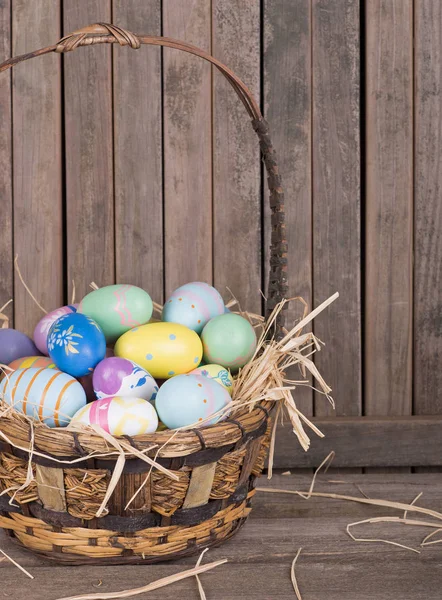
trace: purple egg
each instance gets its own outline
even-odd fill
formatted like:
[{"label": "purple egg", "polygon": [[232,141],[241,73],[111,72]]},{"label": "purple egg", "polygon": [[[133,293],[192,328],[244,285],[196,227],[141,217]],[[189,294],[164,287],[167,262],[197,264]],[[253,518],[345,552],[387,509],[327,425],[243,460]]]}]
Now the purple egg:
[{"label": "purple egg", "polygon": [[116,357],[110,357],[101,361],[96,367],[93,374],[93,388],[98,399],[118,395],[126,397],[136,397],[151,401],[154,400],[158,391],[158,386],[156,382],[150,374],[135,363],[124,358]]},{"label": "purple egg", "polygon": [[29,356],[40,356],[41,354],[31,339],[23,333],[14,329],[10,329],[0,329],[0,363],[8,365],[13,361],[17,359]]},{"label": "purple egg", "polygon": [[48,313],[41,319],[35,328],[33,336],[35,344],[41,353],[47,356],[49,354],[47,346],[47,339],[49,330],[54,322],[59,318],[64,315],[77,312],[78,304],[75,304],[62,307]]}]

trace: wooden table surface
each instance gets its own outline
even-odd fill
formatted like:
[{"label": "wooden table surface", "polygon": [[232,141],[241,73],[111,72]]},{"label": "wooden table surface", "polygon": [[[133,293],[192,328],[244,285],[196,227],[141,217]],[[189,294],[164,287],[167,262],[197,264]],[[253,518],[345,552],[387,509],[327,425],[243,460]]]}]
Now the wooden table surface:
[{"label": "wooden table surface", "polygon": [[[346,532],[346,524],[374,516],[399,515],[397,511],[331,499],[313,498],[306,500],[293,495],[256,493],[250,520],[236,537],[221,547],[209,551],[204,559],[207,563],[226,557],[230,562],[200,576],[208,600],[296,600],[290,580],[290,565],[299,547],[303,549],[297,564],[296,572],[303,600],[436,600],[442,597],[442,544],[424,547],[419,554],[382,543],[358,543],[350,539]],[[12,600],[56,600],[67,595],[115,591],[142,586],[157,579],[189,568],[195,564],[195,557],[155,566],[84,567],[57,567],[19,549],[0,532],[0,547],[34,575],[34,580],[29,579],[7,560],[0,562],[0,597]],[[361,497],[361,491],[369,497],[409,503],[422,491],[418,504],[438,511],[442,509],[442,474],[374,474],[354,475],[329,473],[319,477],[315,490]],[[417,548],[431,529],[390,523],[358,526],[352,531],[356,537],[387,538]],[[179,583],[138,597],[153,600],[199,600],[196,579],[190,578]],[[289,489],[308,489],[310,476],[277,474],[271,482],[261,478],[259,486]]]}]

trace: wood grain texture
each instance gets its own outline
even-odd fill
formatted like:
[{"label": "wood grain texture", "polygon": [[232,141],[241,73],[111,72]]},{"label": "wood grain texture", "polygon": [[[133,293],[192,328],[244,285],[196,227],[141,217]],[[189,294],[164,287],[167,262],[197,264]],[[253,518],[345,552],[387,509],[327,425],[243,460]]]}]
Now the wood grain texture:
[{"label": "wood grain texture", "polygon": [[415,129],[415,268],[414,291],[415,296],[414,313],[415,318],[414,369],[414,413],[419,414],[440,414],[442,410],[442,374],[441,370],[442,356],[442,206],[441,202],[442,182],[442,10],[440,3],[426,0],[417,0],[415,4]]},{"label": "wood grain texture", "polygon": [[[277,151],[286,199],[286,218],[289,270],[289,293],[291,297],[301,296],[311,308],[312,300],[312,182],[311,157],[312,144],[311,135],[311,19],[310,0],[267,0],[264,5],[263,25],[264,29],[264,95],[265,117],[270,123],[274,145]],[[267,189],[264,185],[265,193],[264,214],[264,264],[266,280],[263,290],[267,290],[268,267],[267,263],[270,244],[270,211],[267,205],[268,197]],[[307,414],[312,414],[312,389],[299,386],[294,395],[298,408]],[[289,326],[302,315],[303,305],[294,301],[288,309],[287,322]],[[293,379],[300,379],[299,370],[295,369],[292,375]]]},{"label": "wood grain texture", "polygon": [[[340,293],[340,299],[314,321],[314,333],[327,344],[325,351],[317,354],[315,361],[321,373],[332,388],[337,407],[337,415],[361,415],[361,319],[360,296],[360,156],[359,103],[360,69],[359,2],[354,0],[313,0],[313,68],[313,275],[314,304],[318,305],[336,291]],[[332,408],[323,397],[316,394],[315,411],[317,415],[333,414]]]},{"label": "wood grain texture", "polygon": [[[12,193],[12,119],[11,74],[4,74],[0,78],[0,170],[1,174],[0,181],[0,196],[1,200],[0,219],[0,308],[13,297],[13,216]],[[0,3],[0,54],[2,60],[8,58],[12,53],[10,24],[11,18],[11,4],[9,0]],[[13,306],[11,305],[3,312],[10,318],[10,325],[13,326]]]},{"label": "wood grain texture", "polygon": [[[161,48],[143,46],[138,52],[116,46],[113,50],[114,137],[115,193],[115,242],[116,280],[140,286],[149,291],[155,301],[162,302],[164,285],[163,270],[162,139]],[[136,33],[161,35],[161,0],[137,0],[129,2],[113,0],[113,21]]]},{"label": "wood grain texture", "polygon": [[[191,281],[212,281],[212,200],[211,67],[199,58],[174,50],[164,49],[164,153],[165,269],[166,295],[170,294],[178,286]],[[204,0],[188,0],[185,4],[178,0],[164,0],[163,5],[163,35],[180,39],[209,51],[211,46],[211,23],[210,4]]]},{"label": "wood grain texture", "polygon": [[332,449],[336,454],[332,467],[347,468],[374,467],[405,467],[438,466],[442,465],[442,443],[440,433],[442,422],[441,417],[338,417],[316,418],[312,421],[326,436],[322,439],[311,433],[311,446],[308,452],[303,451],[289,426],[279,427],[275,449],[274,468],[316,468]]},{"label": "wood grain texture", "polygon": [[[52,55],[18,66],[13,73],[13,155],[14,165],[13,176],[14,198],[14,252],[19,255],[20,268],[25,280],[35,296],[48,311],[63,304],[62,208],[61,131],[61,78],[60,56]],[[60,8],[50,0],[29,3],[22,0],[14,0],[12,6],[12,25],[13,55],[24,53],[55,42],[60,36]],[[15,326],[28,334],[32,334],[36,323],[43,316],[16,276],[14,286]]]},{"label": "wood grain texture", "polygon": [[[66,171],[67,259],[68,286],[75,280],[78,300],[90,291],[89,283],[94,280],[99,287],[114,283],[114,217],[112,112],[111,47],[102,45],[98,47],[82,48],[64,57]],[[95,3],[84,0],[63,0],[64,34],[66,34],[90,23],[110,21],[111,13],[110,0],[99,0]]]},{"label": "wood grain texture", "polygon": [[[214,282],[221,293],[228,298],[227,286],[232,290],[244,309],[261,314],[262,298],[260,292],[262,288],[261,249],[261,193],[259,147],[247,113],[227,82],[219,73],[214,72],[213,79],[213,150],[214,178],[213,182],[214,218]],[[246,10],[242,0],[212,0],[213,35],[212,54],[231,68],[245,83],[259,102],[260,92],[260,0],[248,0]]]},{"label": "wood grain texture", "polygon": [[365,362],[365,415],[411,415],[412,403],[412,324],[413,178],[413,25],[412,2],[408,0],[376,0],[366,4],[366,165],[366,233]]},{"label": "wood grain texture", "polygon": [[[325,598],[329,600],[394,600],[402,598],[417,600],[439,600],[441,556],[438,546],[424,548],[418,561],[413,553],[380,543],[372,544],[354,543],[344,531],[349,522],[386,514],[386,509],[322,498],[313,498],[307,501],[294,495],[257,492],[253,500],[253,509],[249,521],[239,535],[227,544],[211,549],[208,560],[228,558],[229,563],[203,575],[201,579],[207,597],[216,600],[259,599],[292,600],[294,596],[290,580],[290,565],[298,548],[303,547],[296,571],[303,598]],[[0,546],[35,576],[34,581],[22,576],[8,560],[0,563],[3,592],[12,600],[28,597],[34,600],[55,600],[66,595],[115,591],[133,588],[186,569],[196,564],[193,556],[169,564],[149,566],[148,574],[144,566],[81,567],[81,578],[78,569],[55,566],[19,549],[0,532]],[[387,478],[377,475],[341,475],[336,482],[326,475],[318,478],[316,490],[354,496],[360,494],[356,485],[370,497],[410,502],[419,491],[423,491],[422,505],[435,510],[440,510],[441,481],[435,475],[394,475]],[[354,529],[354,533],[362,537],[377,537],[395,540],[417,548],[428,529],[380,523]],[[198,598],[196,580],[189,579],[153,593],[152,599]],[[258,486],[295,490],[308,488],[312,477],[275,475],[271,481],[260,478]]]}]

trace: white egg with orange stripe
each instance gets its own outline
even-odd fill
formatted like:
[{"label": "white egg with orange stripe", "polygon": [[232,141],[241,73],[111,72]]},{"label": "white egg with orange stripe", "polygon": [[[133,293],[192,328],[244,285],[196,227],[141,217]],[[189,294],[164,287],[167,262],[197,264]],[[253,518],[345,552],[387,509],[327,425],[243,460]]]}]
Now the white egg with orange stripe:
[{"label": "white egg with orange stripe", "polygon": [[9,377],[4,379],[0,385],[0,398],[20,412],[39,421],[43,422],[50,427],[66,426],[77,411],[86,405],[86,395],[80,383],[73,377],[63,372],[47,368],[26,368],[16,370]]},{"label": "white egg with orange stripe", "polygon": [[116,436],[128,435],[133,436],[156,432],[158,425],[158,416],[152,404],[144,399],[118,396],[112,396],[97,400],[81,409],[73,417],[71,424],[98,425],[106,432]]}]

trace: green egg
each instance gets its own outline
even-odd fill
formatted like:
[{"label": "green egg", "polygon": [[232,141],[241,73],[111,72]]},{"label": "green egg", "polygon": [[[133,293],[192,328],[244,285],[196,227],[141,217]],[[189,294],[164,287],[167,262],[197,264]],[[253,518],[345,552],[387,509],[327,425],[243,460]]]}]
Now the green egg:
[{"label": "green egg", "polygon": [[99,324],[105,335],[107,343],[113,343],[122,335],[129,330],[148,322],[152,315],[153,309],[152,301],[148,293],[136,286],[118,284],[97,289],[85,296],[78,307],[78,312],[87,315]]},{"label": "green egg", "polygon": [[202,332],[201,337],[203,344],[204,353],[203,357],[205,362],[218,364],[230,369],[233,372],[237,372],[239,368],[243,367],[252,357],[255,351],[257,343],[255,331],[249,321],[239,315],[232,313],[227,313],[213,318],[207,323]]}]

